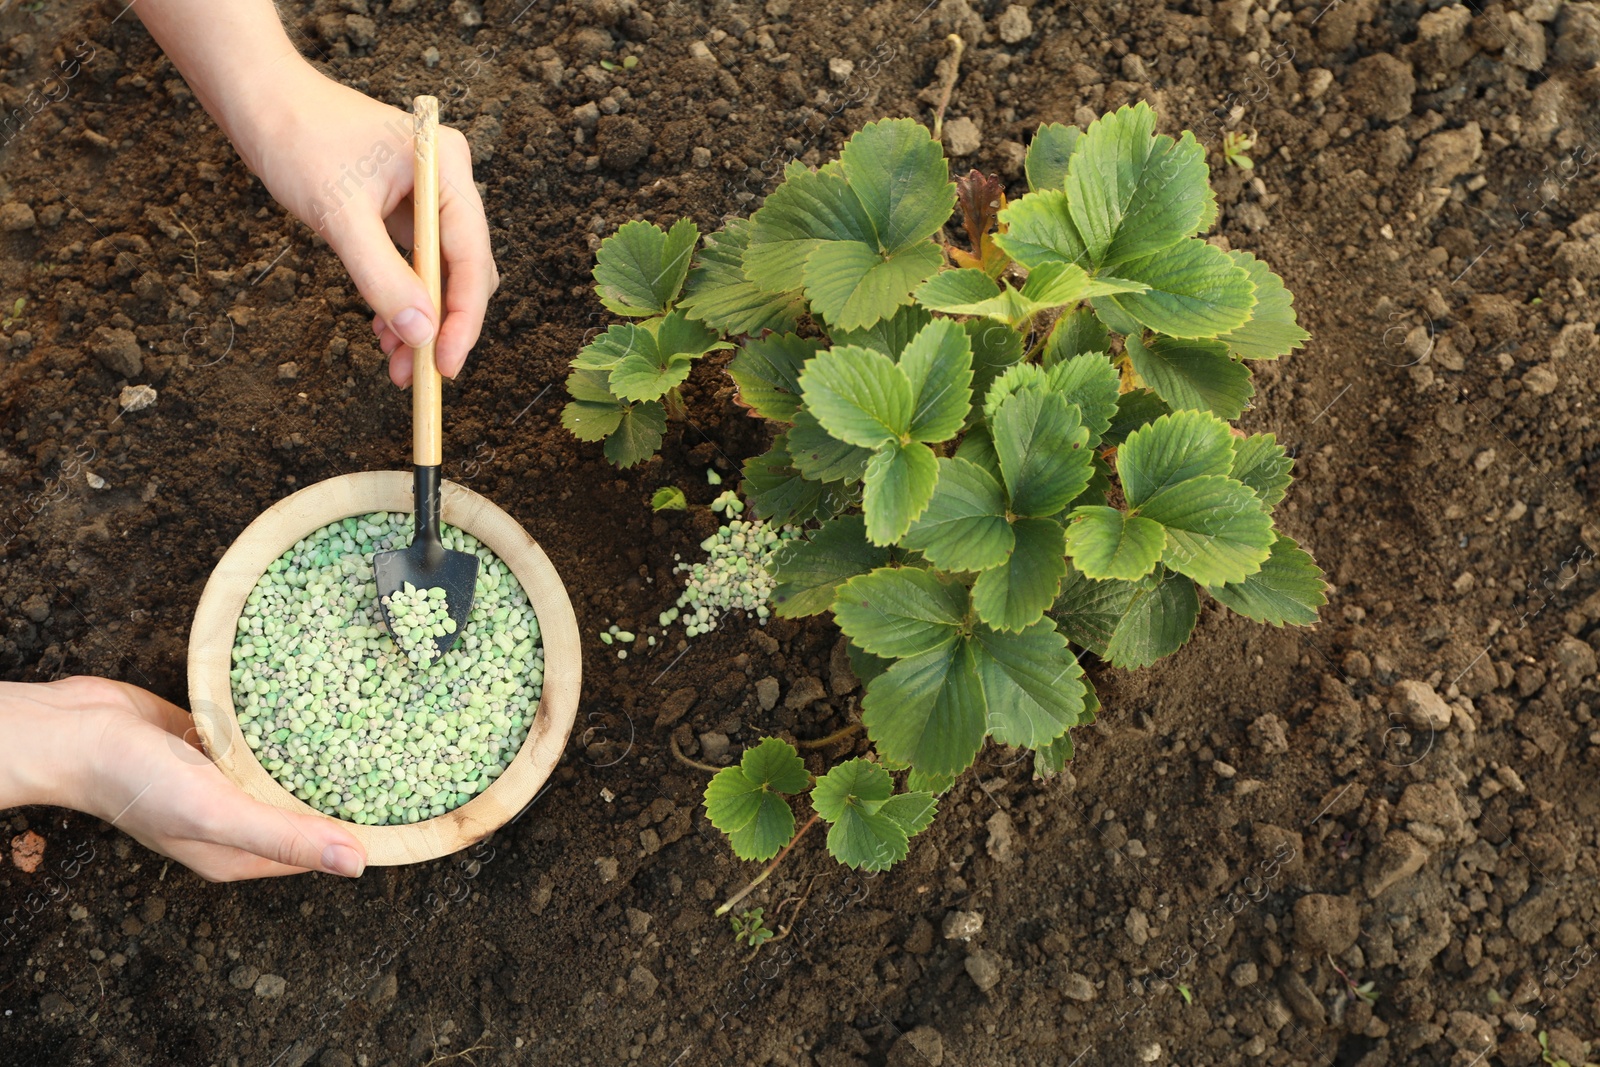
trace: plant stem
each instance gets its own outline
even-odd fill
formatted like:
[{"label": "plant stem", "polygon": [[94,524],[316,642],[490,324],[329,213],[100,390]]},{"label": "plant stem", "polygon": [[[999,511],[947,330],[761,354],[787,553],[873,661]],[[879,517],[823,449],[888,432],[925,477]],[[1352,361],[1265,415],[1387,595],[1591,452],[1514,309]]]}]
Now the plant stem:
[{"label": "plant stem", "polygon": [[673,421],[683,421],[687,415],[687,408],[678,389],[675,385],[663,396],[663,401],[667,418]]},{"label": "plant stem", "polygon": [[690,767],[715,774],[724,769],[696,761],[684,755],[679,746],[675,735],[669,739],[669,745],[672,755],[680,762]]},{"label": "plant stem", "polygon": [[798,748],[813,749],[822,748],[853,735],[861,730],[861,724],[859,722],[850,724],[831,734],[819,739],[800,741],[796,742]]},{"label": "plant stem", "polygon": [[947,60],[941,64],[941,81],[939,101],[935,110],[932,137],[937,143],[941,138],[944,115],[952,95],[965,45],[961,37],[953,33],[946,38],[951,47],[951,53]]},{"label": "plant stem", "polygon": [[764,870],[742,889],[718,908],[715,912],[715,916],[720,917],[726,914],[763,882],[767,879],[813,825],[819,821],[821,815],[814,813],[789,842],[768,865]]}]

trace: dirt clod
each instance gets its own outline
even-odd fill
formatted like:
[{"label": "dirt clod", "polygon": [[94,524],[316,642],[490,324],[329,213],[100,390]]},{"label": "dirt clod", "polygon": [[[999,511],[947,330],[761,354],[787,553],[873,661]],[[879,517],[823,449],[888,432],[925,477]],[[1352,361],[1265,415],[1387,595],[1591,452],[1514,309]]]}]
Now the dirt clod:
[{"label": "dirt clod", "polygon": [[130,329],[103,327],[97,327],[91,347],[92,354],[107,370],[122,378],[130,378],[139,375],[143,368],[143,358],[137,339]]},{"label": "dirt clod", "polygon": [[648,155],[651,149],[651,138],[648,130],[639,122],[631,117],[622,115],[606,115],[600,117],[597,124],[596,141],[599,151],[601,165],[610,170],[623,171],[634,167]]},{"label": "dirt clod", "polygon": [[1360,931],[1359,910],[1356,902],[1349,897],[1315,893],[1300,897],[1294,904],[1295,942],[1312,953],[1338,955],[1354,943]]},{"label": "dirt clod", "polygon": [[969,976],[980,991],[988,992],[998,984],[1002,974],[1000,957],[990,949],[978,948],[970,951],[963,964]]},{"label": "dirt clod", "polygon": [[978,934],[983,928],[983,916],[979,913],[971,911],[952,911],[945,916],[942,928],[943,936],[948,940],[969,940]]},{"label": "dirt clod", "polygon": [[1419,871],[1428,858],[1428,850],[1416,838],[1403,831],[1390,831],[1367,865],[1363,883],[1369,898],[1377,898],[1403,879]]},{"label": "dirt clod", "polygon": [[25,873],[34,873],[42,863],[46,845],[45,839],[34,831],[30,830],[11,838],[11,858],[14,865]]}]

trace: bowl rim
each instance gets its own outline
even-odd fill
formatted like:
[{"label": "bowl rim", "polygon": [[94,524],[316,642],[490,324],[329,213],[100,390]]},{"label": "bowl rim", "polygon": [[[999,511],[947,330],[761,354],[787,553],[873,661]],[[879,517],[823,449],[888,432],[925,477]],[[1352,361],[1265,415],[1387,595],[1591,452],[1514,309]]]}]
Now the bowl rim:
[{"label": "bowl rim", "polygon": [[[517,817],[536,796],[558,763],[574,724],[581,685],[581,643],[574,611],[564,584],[545,552],[514,518],[483,496],[447,479],[441,486],[442,520],[475,536],[511,569],[527,594],[539,623],[546,664],[541,698],[528,736],[502,774],[465,804],[441,815],[410,824],[374,826],[335,819],[366,846],[369,866],[415,863],[447,855],[473,844]],[[345,518],[377,512],[413,512],[412,471],[370,471],[336,476],[307,486],[271,506],[247,526],[213,568],[196,608],[190,633],[188,667],[191,713],[207,754],[226,777],[253,798],[287,811],[333,819],[296,797],[265,769],[245,740],[234,706],[230,674],[235,633],[246,599],[271,561],[316,529]]]}]

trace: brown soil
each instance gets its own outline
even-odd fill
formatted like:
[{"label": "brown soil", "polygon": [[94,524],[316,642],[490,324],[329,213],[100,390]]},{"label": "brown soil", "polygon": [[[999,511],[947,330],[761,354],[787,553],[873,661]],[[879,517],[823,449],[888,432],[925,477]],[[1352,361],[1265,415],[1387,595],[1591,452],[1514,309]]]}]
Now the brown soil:
[{"label": "brown soil", "polygon": [[[6,839],[32,828],[46,839],[45,867],[1,873],[0,1059],[9,1064],[806,1064],[1533,1064],[1541,1049],[1579,1065],[1599,1032],[1596,727],[1600,438],[1584,389],[1598,376],[1600,5],[1552,0],[1458,6],[1298,0],[1064,5],[983,3],[619,0],[315,2],[283,5],[306,50],[338,77],[394,104],[433,91],[474,143],[504,283],[470,368],[448,395],[450,472],[523,520],[568,579],[589,645],[586,699],[565,765],[533,808],[478,853],[362,877],[209,886],[93,820],[44,808],[11,814]],[[705,535],[705,513],[650,515],[649,493],[670,482],[709,502],[708,466],[727,474],[764,443],[709,364],[690,383],[691,424],[671,431],[659,462],[620,475],[558,427],[565,363],[605,316],[589,289],[594,244],[623,221],[749,212],[788,157],[817,161],[872,117],[922,116],[951,31],[970,44],[949,116],[979,125],[985,147],[955,164],[1000,171],[1019,192],[1018,148],[1040,121],[1074,121],[1142,97],[1212,146],[1223,236],[1281,270],[1315,339],[1291,359],[1261,368],[1249,429],[1275,431],[1299,459],[1284,526],[1317,553],[1336,589],[1317,629],[1278,632],[1209,610],[1187,649],[1138,677],[1097,669],[1106,712],[1064,777],[1034,782],[1029,760],[991,749],[891,875],[852,878],[808,840],[756,901],[787,917],[810,889],[792,934],[749,962],[711,907],[748,877],[696,806],[706,777],[674,760],[667,741],[722,763],[763,733],[816,738],[847,722],[857,697],[824,622],[731,625],[679,652],[677,635],[622,662],[594,636],[613,622],[644,633],[678,594],[671,563]],[[115,4],[0,9],[5,111],[25,110],[0,174],[0,206],[0,298],[27,302],[0,337],[1,676],[13,680],[105,673],[184,699],[187,622],[212,563],[254,514],[297,487],[343,472],[397,466],[409,421],[339,262],[255,183],[137,23]],[[823,694],[798,709],[759,710],[754,682],[769,676]],[[1229,128],[1260,131],[1253,173],[1223,165],[1219,131]],[[89,54],[62,98],[33,109],[61,61]],[[154,407],[119,415],[119,389],[132,382],[159,390]],[[956,910],[984,917],[971,941],[942,936]],[[597,142],[572,112],[609,99]],[[637,54],[637,69],[608,75],[597,60]]]}]

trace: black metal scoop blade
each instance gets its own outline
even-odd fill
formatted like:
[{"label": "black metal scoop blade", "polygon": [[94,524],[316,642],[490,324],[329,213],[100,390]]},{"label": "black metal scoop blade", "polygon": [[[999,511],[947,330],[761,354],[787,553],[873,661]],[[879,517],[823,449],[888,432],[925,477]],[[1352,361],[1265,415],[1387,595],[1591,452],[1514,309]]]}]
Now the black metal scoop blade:
[{"label": "black metal scoop blade", "polygon": [[409,584],[419,590],[443,588],[448,615],[455,623],[454,631],[435,638],[437,649],[435,660],[450,650],[465,628],[473,605],[479,561],[474,554],[446,549],[440,539],[440,467],[419,465],[414,468],[415,531],[412,543],[408,548],[380,553],[374,557],[375,581],[386,624],[391,633],[396,633],[387,600]]}]

